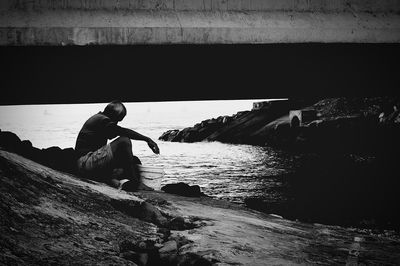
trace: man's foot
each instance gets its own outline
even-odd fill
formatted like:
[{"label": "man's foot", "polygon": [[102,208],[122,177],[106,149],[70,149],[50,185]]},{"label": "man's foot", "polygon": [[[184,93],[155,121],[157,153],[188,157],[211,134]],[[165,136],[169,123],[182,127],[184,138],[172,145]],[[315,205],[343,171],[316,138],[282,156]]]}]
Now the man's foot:
[{"label": "man's foot", "polygon": [[116,179],[112,179],[107,182],[106,183],[111,186],[115,188],[119,188],[121,187],[121,183],[120,180]]},{"label": "man's foot", "polygon": [[138,190],[151,191],[155,190],[154,189],[142,183],[140,183],[138,187]]},{"label": "man's foot", "polygon": [[121,182],[121,184],[119,188],[120,189],[125,191],[132,192],[138,191],[138,186],[137,182],[130,180],[129,180],[125,182]]}]

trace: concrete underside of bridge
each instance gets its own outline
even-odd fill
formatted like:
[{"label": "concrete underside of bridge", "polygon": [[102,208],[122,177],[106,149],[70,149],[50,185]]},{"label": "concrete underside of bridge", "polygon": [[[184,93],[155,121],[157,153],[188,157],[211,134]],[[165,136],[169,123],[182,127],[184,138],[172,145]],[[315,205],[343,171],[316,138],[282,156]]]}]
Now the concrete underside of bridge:
[{"label": "concrete underside of bridge", "polygon": [[366,43],[398,43],[400,39],[400,0],[382,0],[378,1],[362,0],[210,0],[167,0],[163,1],[121,0],[65,0],[61,1],[49,0],[6,0],[0,4],[0,45],[120,45],[143,44],[219,44],[242,43],[303,43],[312,42],[329,43],[333,42]]}]

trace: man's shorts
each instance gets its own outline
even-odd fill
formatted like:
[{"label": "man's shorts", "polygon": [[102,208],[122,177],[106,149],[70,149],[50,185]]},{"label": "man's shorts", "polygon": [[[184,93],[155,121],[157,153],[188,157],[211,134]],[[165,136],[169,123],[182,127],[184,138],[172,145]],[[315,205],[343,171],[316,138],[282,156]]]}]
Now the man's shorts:
[{"label": "man's shorts", "polygon": [[93,152],[90,152],[83,156],[78,159],[77,164],[79,174],[86,177],[96,178],[100,178],[110,174],[113,170],[112,163],[113,157],[112,150],[110,144],[108,144]]}]

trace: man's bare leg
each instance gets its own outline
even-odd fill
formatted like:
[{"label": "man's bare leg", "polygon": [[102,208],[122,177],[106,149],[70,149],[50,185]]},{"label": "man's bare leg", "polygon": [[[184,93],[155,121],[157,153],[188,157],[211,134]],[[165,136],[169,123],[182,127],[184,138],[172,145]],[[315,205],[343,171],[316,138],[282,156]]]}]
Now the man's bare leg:
[{"label": "man's bare leg", "polygon": [[153,189],[143,184],[141,181],[139,169],[137,165],[137,161],[134,156],[132,152],[132,145],[131,140],[127,137],[120,137],[110,143],[111,148],[113,153],[114,160],[117,167],[122,167],[127,175],[128,179],[129,179],[133,182],[131,186],[131,190],[153,190]]}]

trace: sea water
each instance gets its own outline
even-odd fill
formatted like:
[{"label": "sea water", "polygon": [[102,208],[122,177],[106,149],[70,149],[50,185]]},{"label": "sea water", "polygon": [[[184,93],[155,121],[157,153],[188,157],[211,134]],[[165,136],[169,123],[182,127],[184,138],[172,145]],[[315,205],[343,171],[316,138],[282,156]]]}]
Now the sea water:
[{"label": "sea water", "polygon": [[[162,133],[171,129],[182,129],[193,125],[206,119],[215,118],[222,115],[232,115],[240,111],[251,110],[253,102],[258,100],[231,100],[227,101],[197,101],[125,103],[128,112],[125,118],[119,125],[132,129],[151,138],[158,143],[160,150],[160,155],[153,154],[145,142],[133,141],[133,153],[141,159],[144,166],[163,167],[165,174],[161,181],[161,185],[178,182],[185,182],[191,185],[199,185],[204,193],[217,198],[222,198],[241,203],[247,197],[266,197],[277,201],[283,200],[285,196],[282,189],[285,185],[280,178],[281,174],[292,171],[295,164],[296,155],[266,147],[209,142],[189,143],[165,142],[157,139]],[[0,106],[0,129],[4,131],[11,131],[15,133],[23,140],[30,140],[35,147],[42,148],[57,146],[63,148],[74,147],[77,135],[83,124],[90,116],[104,109],[107,103],[95,104],[65,104],[43,105]]]}]

